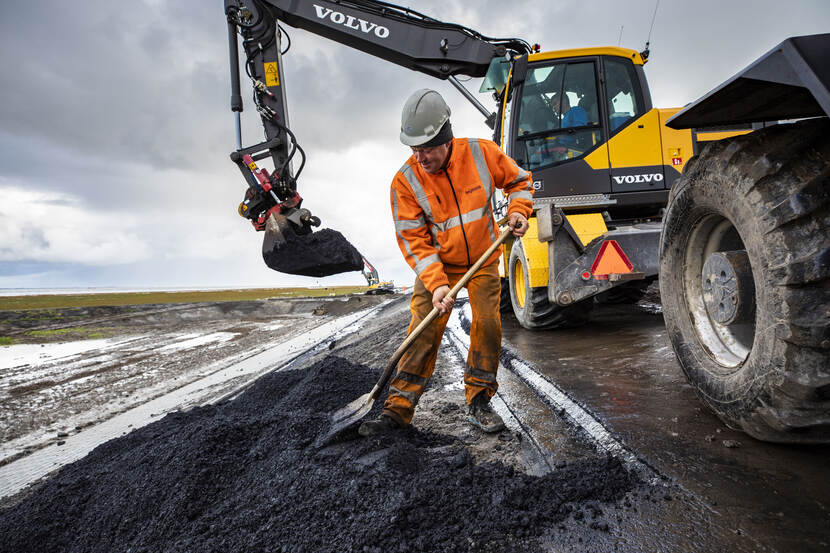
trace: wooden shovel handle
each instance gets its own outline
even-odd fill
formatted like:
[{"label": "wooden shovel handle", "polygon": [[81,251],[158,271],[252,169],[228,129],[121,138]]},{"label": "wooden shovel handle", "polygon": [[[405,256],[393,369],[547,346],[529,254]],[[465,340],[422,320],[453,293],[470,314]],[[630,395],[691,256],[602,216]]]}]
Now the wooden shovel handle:
[{"label": "wooden shovel handle", "polygon": [[[423,331],[428,326],[438,317],[439,313],[438,308],[433,308],[420,324],[415,328],[398,348],[393,355],[379,380],[371,392],[369,401],[374,401],[379,393],[384,388],[391,376],[400,358],[412,343]],[[511,227],[506,227],[501,233],[498,238],[470,268],[453,287],[446,297],[454,298],[461,288],[465,286],[472,277],[492,254],[506,239],[512,231]]]}]

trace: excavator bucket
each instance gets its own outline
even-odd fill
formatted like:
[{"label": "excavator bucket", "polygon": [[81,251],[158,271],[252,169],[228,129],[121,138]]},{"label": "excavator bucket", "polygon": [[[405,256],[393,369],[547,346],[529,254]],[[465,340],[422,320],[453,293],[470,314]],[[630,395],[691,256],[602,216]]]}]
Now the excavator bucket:
[{"label": "excavator bucket", "polygon": [[272,214],[267,218],[262,248],[263,259],[268,267],[278,272],[313,277],[323,277],[345,272],[360,271],[364,268],[363,257],[339,232],[329,229],[324,229],[299,235],[290,221],[280,214]]}]

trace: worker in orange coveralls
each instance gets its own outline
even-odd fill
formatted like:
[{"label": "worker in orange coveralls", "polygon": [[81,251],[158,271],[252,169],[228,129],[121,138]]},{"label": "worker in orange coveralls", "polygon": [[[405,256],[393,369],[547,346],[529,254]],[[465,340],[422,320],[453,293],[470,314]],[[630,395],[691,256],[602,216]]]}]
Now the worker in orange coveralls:
[{"label": "worker in orange coveralls", "polygon": [[[451,111],[439,93],[428,89],[421,89],[412,94],[403,107],[400,140],[412,149],[412,155],[394,177],[391,187],[391,206],[399,248],[417,276],[411,301],[410,334],[435,306],[441,314],[410,346],[400,359],[396,376],[391,381],[389,394],[379,419],[362,423],[359,429],[360,435],[369,436],[405,427],[411,422],[415,408],[433,372],[439,347],[454,301],[448,294],[451,288],[499,236],[492,209],[492,196],[496,187],[508,195],[508,223],[517,238],[526,232],[532,208],[532,182],[530,173],[522,169],[491,140],[453,137],[449,119]],[[501,346],[499,247],[466,285],[473,316],[470,338],[471,343],[464,376],[466,402],[470,421],[486,432],[499,432],[505,424],[488,404],[498,388],[496,377]]]}]

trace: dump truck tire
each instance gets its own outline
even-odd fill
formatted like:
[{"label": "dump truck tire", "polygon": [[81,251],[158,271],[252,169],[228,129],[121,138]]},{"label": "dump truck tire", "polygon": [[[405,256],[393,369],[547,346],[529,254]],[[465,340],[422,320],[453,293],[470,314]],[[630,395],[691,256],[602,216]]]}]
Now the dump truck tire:
[{"label": "dump truck tire", "polygon": [[726,424],[761,440],[796,443],[830,442],[830,222],[830,122],[825,118],[788,125],[780,125],[709,144],[690,162],[672,190],[666,212],[660,248],[660,289],[667,332],[682,369],[699,396]]},{"label": "dump truck tire", "polygon": [[516,240],[513,244],[509,258],[509,286],[510,296],[513,312],[522,327],[529,329],[548,329],[581,326],[587,322],[593,305],[592,299],[576,303],[572,306],[562,307],[549,301],[546,287],[531,287],[529,281],[529,274],[526,257],[520,240]]}]

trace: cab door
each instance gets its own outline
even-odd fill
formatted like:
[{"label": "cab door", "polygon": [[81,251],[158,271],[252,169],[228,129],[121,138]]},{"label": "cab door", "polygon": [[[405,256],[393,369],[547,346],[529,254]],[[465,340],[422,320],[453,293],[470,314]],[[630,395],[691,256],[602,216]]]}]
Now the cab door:
[{"label": "cab door", "polygon": [[535,202],[556,196],[558,202],[566,202],[568,196],[601,195],[611,192],[608,168],[607,130],[600,105],[599,82],[599,56],[564,59],[544,60],[528,64],[525,75],[515,78],[509,107],[510,115],[506,125],[505,150],[522,167],[532,171],[535,191]]},{"label": "cab door", "polygon": [[610,181],[612,192],[645,192],[667,189],[661,152],[660,120],[658,110],[652,108],[644,80],[630,59],[612,56],[602,56],[604,109],[606,113],[609,136],[608,143],[608,152],[610,163]]}]

